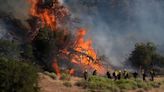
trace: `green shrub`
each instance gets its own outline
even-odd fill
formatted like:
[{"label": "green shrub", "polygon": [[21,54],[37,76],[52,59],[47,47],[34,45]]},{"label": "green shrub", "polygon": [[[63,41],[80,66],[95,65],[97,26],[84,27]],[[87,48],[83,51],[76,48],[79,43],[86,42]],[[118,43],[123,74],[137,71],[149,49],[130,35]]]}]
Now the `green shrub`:
[{"label": "green shrub", "polygon": [[71,82],[66,81],[66,82],[63,83],[64,86],[68,87],[72,87],[72,86]]},{"label": "green shrub", "polygon": [[137,86],[139,88],[146,88],[147,86],[147,85],[144,81],[140,80],[136,80]]},{"label": "green shrub", "polygon": [[53,79],[57,79],[57,75],[53,72],[51,73],[46,71],[46,72],[43,73],[45,74],[52,78]]},{"label": "green shrub", "polygon": [[4,40],[0,39],[0,57],[8,58],[17,59],[20,57],[20,49],[19,51],[20,48],[17,42],[7,41],[9,40]]},{"label": "green shrub", "polygon": [[25,63],[12,60],[2,59],[0,59],[0,92],[38,92],[38,88],[39,90],[37,83],[38,76],[37,73],[37,69],[32,65]]},{"label": "green shrub", "polygon": [[149,84],[148,85],[152,88],[159,88],[160,87],[160,83],[151,81],[147,83]]},{"label": "green shrub", "polygon": [[87,88],[89,83],[87,82],[89,81],[81,80],[77,82],[76,81],[75,85],[80,87]]},{"label": "green shrub", "polygon": [[61,75],[61,80],[70,80],[70,76],[71,77],[69,74],[63,73]]},{"label": "green shrub", "polygon": [[109,92],[112,91],[110,92],[114,91],[112,92],[119,92],[120,89],[116,86],[115,85],[113,80],[109,80],[108,78],[95,76],[91,76],[89,79],[89,81],[82,80],[77,82],[76,85],[81,87],[89,89],[89,91],[94,92],[98,92],[96,91],[101,92],[107,92],[105,91]]},{"label": "green shrub", "polygon": [[82,80],[78,81],[76,84],[76,85],[87,89],[92,92],[106,92],[104,91],[111,92],[128,92],[125,90],[131,90],[139,88],[142,88],[146,90],[153,88],[156,88],[160,86],[159,83],[150,81],[146,82],[138,79],[137,80],[131,79],[126,79],[128,80],[124,79],[118,80],[116,81],[108,79],[108,78],[96,76],[91,76],[88,81]]},{"label": "green shrub", "polygon": [[137,82],[133,80],[130,80],[122,79],[120,80],[115,82],[117,86],[121,89],[131,90],[132,89],[136,89],[137,87]]},{"label": "green shrub", "polygon": [[111,88],[111,85],[110,85],[113,81],[110,80],[106,78],[102,77],[95,76],[91,76],[89,79],[89,83],[88,81],[89,85],[88,84],[89,88],[93,89],[97,88],[98,89],[106,89]]}]

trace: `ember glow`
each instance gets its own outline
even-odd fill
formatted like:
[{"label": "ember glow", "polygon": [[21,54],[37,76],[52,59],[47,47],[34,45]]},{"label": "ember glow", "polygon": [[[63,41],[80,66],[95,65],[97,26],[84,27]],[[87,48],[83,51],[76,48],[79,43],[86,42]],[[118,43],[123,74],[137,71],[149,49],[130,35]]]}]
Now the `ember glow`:
[{"label": "ember glow", "polygon": [[[103,74],[105,71],[105,69],[101,63],[101,61],[99,58],[99,57],[96,52],[92,46],[92,40],[90,39],[85,39],[85,36],[87,32],[85,29],[86,28],[80,28],[75,34],[72,44],[67,44],[69,45],[65,48],[57,52],[63,53],[58,55],[59,58],[64,58],[68,61],[72,62],[72,64],[76,64],[81,67],[82,70],[86,69],[90,69],[92,70],[96,69],[99,74]],[[54,31],[58,26],[63,19],[64,21],[64,17],[68,15],[69,15],[67,8],[66,8],[60,4],[58,0],[54,0],[51,6],[47,6],[43,4],[42,0],[29,0],[30,4],[31,4],[30,15],[38,18],[40,20],[37,22],[41,22],[40,28],[45,27],[45,26],[51,28],[52,31]],[[57,62],[61,62],[57,59],[53,59],[52,62],[52,66],[56,72],[59,77],[60,77],[60,68],[57,63]],[[72,69],[70,71],[71,76],[72,75],[73,75],[76,70]],[[68,33],[69,33],[67,29],[66,35]],[[37,29],[39,28],[34,28]],[[35,30],[34,31],[35,33]]]}]

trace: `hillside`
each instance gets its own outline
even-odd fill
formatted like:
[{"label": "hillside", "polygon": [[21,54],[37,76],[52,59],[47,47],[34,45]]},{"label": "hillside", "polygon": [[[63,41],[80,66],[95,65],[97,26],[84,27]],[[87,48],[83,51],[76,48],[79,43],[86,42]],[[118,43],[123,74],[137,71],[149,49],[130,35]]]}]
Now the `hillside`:
[{"label": "hillside", "polygon": [[[69,82],[72,84],[72,87],[66,87],[63,83],[67,82],[65,81],[59,80],[55,80],[48,76],[42,73],[39,73],[40,78],[39,81],[39,85],[41,88],[41,92],[89,92],[87,91],[89,90],[85,89],[75,86],[75,83],[79,81],[80,80],[82,79],[80,78],[74,77],[73,76]],[[155,88],[146,90],[142,89],[130,90],[127,92],[163,92],[164,88],[164,85],[163,85],[159,88]],[[164,79],[164,77],[159,77],[154,80],[158,81],[163,81]],[[102,91],[93,91],[96,92],[104,92]]]}]

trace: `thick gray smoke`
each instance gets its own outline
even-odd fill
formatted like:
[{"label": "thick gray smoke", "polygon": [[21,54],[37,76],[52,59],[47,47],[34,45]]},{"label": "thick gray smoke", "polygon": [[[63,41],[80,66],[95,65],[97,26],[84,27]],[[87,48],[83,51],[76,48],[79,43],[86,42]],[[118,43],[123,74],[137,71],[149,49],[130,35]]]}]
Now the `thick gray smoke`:
[{"label": "thick gray smoke", "polygon": [[[21,23],[25,24],[27,23],[26,21],[29,17],[28,13],[29,7],[27,0],[0,0],[0,39],[6,39],[10,40],[13,39],[10,33],[15,33],[11,31],[14,31],[14,29],[16,33],[17,32],[19,35],[20,33],[16,31],[20,31],[20,30],[17,29],[17,27],[12,26],[15,25],[16,20],[13,19],[17,19],[21,21]],[[21,25],[20,25],[18,26],[23,26]]]},{"label": "thick gray smoke", "polygon": [[125,61],[129,54],[133,49],[136,42],[148,42],[146,41],[154,42],[159,48],[160,52],[164,51],[163,45],[164,47],[164,41],[163,37],[164,31],[164,0],[65,0],[64,2],[70,9],[73,15],[73,16],[77,17],[82,20],[81,26],[87,28],[89,31],[89,36],[93,39],[95,47],[100,53],[104,53],[108,58],[109,56],[110,62],[114,65],[119,66],[123,63],[119,63]]},{"label": "thick gray smoke", "polygon": [[6,28],[6,24],[4,24],[3,20],[0,19],[0,39],[6,39],[11,40],[12,38],[10,34],[8,34],[8,30]]},{"label": "thick gray smoke", "polygon": [[[28,14],[29,6],[27,1],[29,0],[0,0],[0,10],[1,12],[5,12],[6,13],[14,16],[15,17],[19,19],[26,20],[28,18]],[[1,16],[3,15],[2,13]]]},{"label": "thick gray smoke", "polygon": [[[119,62],[124,62],[133,48],[134,48],[134,44],[137,42],[148,42],[146,41],[154,42],[159,47],[159,51],[164,54],[164,41],[163,37],[164,31],[164,0],[59,0],[63,3],[66,4],[71,11],[73,17],[76,17],[80,19],[80,22],[76,21],[75,25],[78,26],[87,28],[89,31],[89,36],[93,39],[95,48],[97,49],[99,53],[104,54],[110,59],[109,62],[110,62],[114,65],[119,66],[123,64]],[[29,6],[27,2],[27,0],[0,0],[0,11],[10,14],[24,21],[28,18],[28,12]],[[5,30],[6,30],[3,26],[1,21],[0,26],[0,37],[5,34]]]},{"label": "thick gray smoke", "polygon": [[0,39],[2,39],[5,34],[6,36],[6,29],[5,29],[3,24],[2,23],[4,22],[0,21]]}]

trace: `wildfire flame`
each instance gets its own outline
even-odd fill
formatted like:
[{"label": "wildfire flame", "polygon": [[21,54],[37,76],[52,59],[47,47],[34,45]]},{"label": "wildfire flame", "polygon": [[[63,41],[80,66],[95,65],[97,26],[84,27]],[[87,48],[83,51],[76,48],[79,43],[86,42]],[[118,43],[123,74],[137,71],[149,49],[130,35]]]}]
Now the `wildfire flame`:
[{"label": "wildfire flame", "polygon": [[[46,5],[43,5],[44,1],[43,3],[43,0],[27,0],[29,1],[31,5],[30,14],[32,16],[34,16],[40,19],[42,23],[42,27],[46,27],[45,26],[49,27],[53,30],[56,30],[54,29],[58,26],[56,25],[60,23],[57,22],[63,20],[61,19],[68,15],[68,11],[64,6],[60,5],[61,4],[57,1],[59,0],[55,0],[51,3],[54,4],[53,6],[47,5],[47,8]],[[44,6],[46,7],[43,7]]]},{"label": "wildfire flame", "polygon": [[[95,51],[92,46],[92,40],[90,39],[84,40],[86,39],[84,39],[87,32],[84,28],[80,28],[76,33],[75,35],[75,39],[73,43],[75,44],[66,47],[73,49],[73,52],[69,50],[67,49],[69,48],[62,49],[62,54],[64,54],[70,57],[69,60],[71,62],[85,68],[90,68],[94,69],[98,71],[98,73],[104,73],[105,69],[101,63],[99,62],[101,61],[98,57],[96,52]],[[31,4],[30,15],[36,17],[40,20],[41,24],[40,28],[41,27],[46,27],[44,26],[51,28],[53,32],[56,29],[59,24],[59,23],[64,17],[68,15],[68,10],[57,1],[59,0],[54,0],[53,3],[53,5],[49,7],[43,7],[43,1],[41,0],[28,0],[30,3]],[[55,70],[58,76],[60,77],[60,69],[57,64],[57,59],[54,59],[52,62],[52,66]],[[74,74],[75,70],[73,69],[69,71],[71,75]]]},{"label": "wildfire flame", "polygon": [[52,67],[54,68],[59,79],[61,78],[61,75],[59,67],[55,58],[52,63]]},{"label": "wildfire flame", "polygon": [[75,70],[74,69],[71,69],[70,68],[69,73],[71,76],[74,75]]},{"label": "wildfire flame", "polygon": [[72,58],[72,62],[75,62],[77,64],[81,64],[85,67],[88,68],[86,67],[90,67],[96,70],[100,73],[102,73],[106,70],[105,69],[100,63],[97,55],[93,47],[92,46],[92,40],[90,39],[84,40],[85,36],[87,31],[83,28],[81,28],[77,31],[76,36],[77,36],[76,39],[74,49],[75,50],[82,53],[79,55],[80,54],[75,54]]}]

